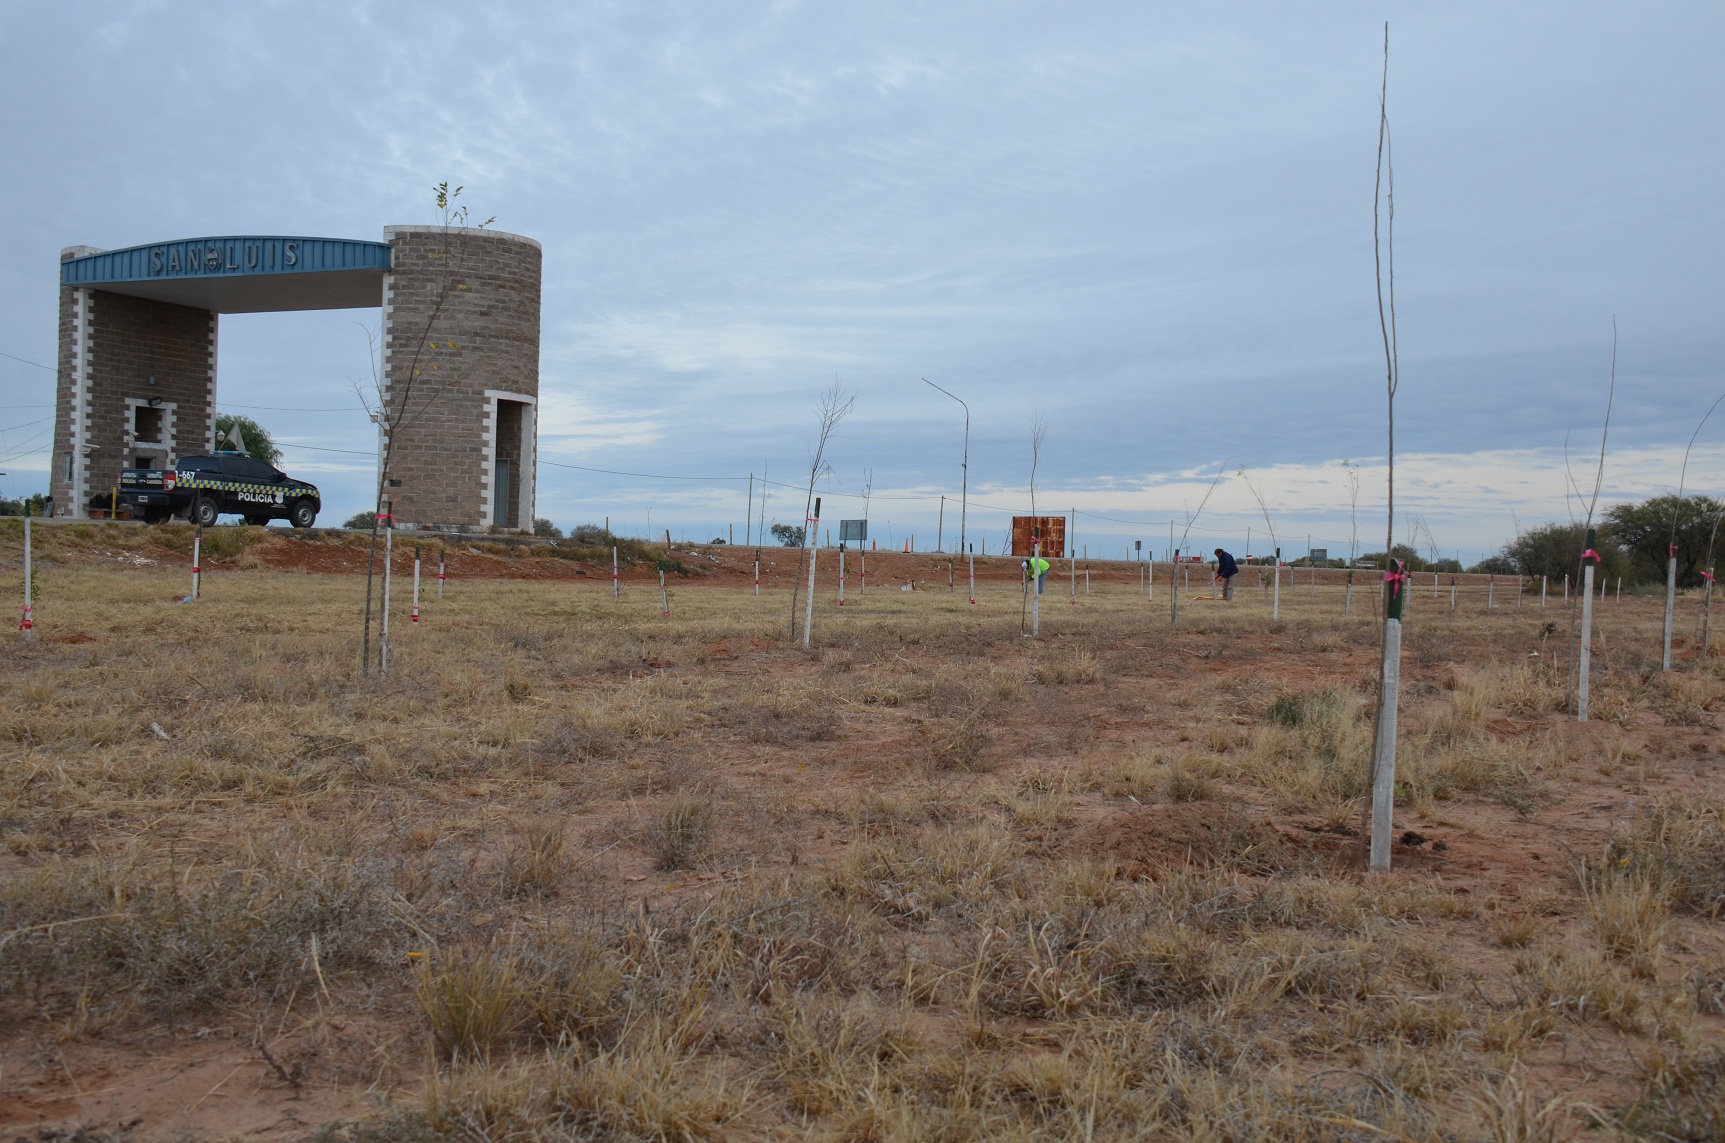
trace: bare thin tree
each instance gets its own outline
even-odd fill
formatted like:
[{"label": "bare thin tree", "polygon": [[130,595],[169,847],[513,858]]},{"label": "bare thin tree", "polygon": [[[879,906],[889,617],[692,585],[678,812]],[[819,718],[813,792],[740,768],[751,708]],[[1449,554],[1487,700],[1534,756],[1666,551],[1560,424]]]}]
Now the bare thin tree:
[{"label": "bare thin tree", "polygon": [[1387,463],[1385,611],[1380,669],[1380,696],[1374,728],[1371,819],[1370,866],[1374,872],[1388,872],[1393,801],[1401,629],[1401,609],[1406,595],[1405,582],[1393,557],[1395,437],[1394,404],[1399,386],[1399,360],[1394,293],[1393,242],[1393,152],[1387,108],[1387,84],[1389,61],[1389,24],[1385,22],[1383,75],[1380,93],[1380,124],[1373,210],[1373,240],[1378,312],[1386,367],[1387,429]]},{"label": "bare thin tree", "polygon": [[1347,573],[1344,603],[1344,617],[1351,617],[1351,594],[1354,576],[1354,568],[1357,558],[1358,536],[1358,503],[1360,487],[1360,476],[1358,467],[1345,459],[1342,464],[1347,474],[1350,498],[1350,554]]},{"label": "bare thin tree", "polygon": [[1040,453],[1045,442],[1048,429],[1048,420],[1039,414],[1034,414],[1031,423],[1031,450],[1032,454],[1029,485],[1029,492],[1032,518],[1036,518],[1036,476],[1039,464]]},{"label": "bare thin tree", "polygon": [[[826,456],[827,446],[835,429],[854,408],[856,397],[846,392],[839,380],[835,381],[823,394],[817,408],[817,439],[811,452],[804,517],[805,540],[799,551],[798,573],[793,585],[790,631],[793,642],[798,638],[797,613],[804,562],[813,558],[813,548],[818,542],[818,527],[812,516],[815,483],[828,467]],[[813,582],[809,586],[810,597],[808,603],[809,613],[804,620],[803,639],[806,646],[811,635]]]},{"label": "bare thin tree", "polygon": [[[1618,351],[1618,334],[1616,320],[1613,314],[1612,325],[1613,336],[1607,399],[1603,420],[1601,441],[1594,483],[1581,520],[1583,539],[1587,539],[1592,529],[1603,480],[1610,426],[1615,394],[1615,379]],[[1590,637],[1591,633],[1578,630],[1576,611],[1571,608],[1569,622],[1569,660],[1567,678],[1566,709],[1581,715],[1582,703],[1577,691],[1580,680],[1581,645],[1584,634]],[[1586,546],[1584,542],[1584,551],[1576,553],[1578,571],[1575,579],[1579,590],[1585,580]],[[1579,505],[1582,501],[1582,493],[1571,475],[1569,479]],[[1566,475],[1568,471],[1567,434],[1565,448]]]},{"label": "bare thin tree", "polygon": [[419,421],[443,393],[447,383],[438,373],[437,355],[460,348],[451,338],[439,343],[433,335],[455,298],[469,289],[465,280],[467,233],[488,227],[496,216],[469,226],[469,207],[458,202],[464,188],[443,182],[433,188],[443,246],[430,256],[440,263],[427,316],[419,328],[410,332],[411,353],[405,355],[406,365],[398,377],[393,367],[385,383],[379,361],[382,337],[373,354],[374,401],[361,394],[380,432],[380,447],[368,563],[362,635],[362,677],[370,673],[374,581],[381,526],[385,521],[384,499],[397,435]]},{"label": "bare thin tree", "polygon": [[1701,431],[1714,411],[1725,397],[1722,393],[1711,405],[1698,424],[1685,450],[1676,499],[1673,504],[1672,520],[1668,547],[1667,590],[1663,629],[1662,669],[1670,670],[1676,583],[1676,536],[1682,520],[1683,502],[1687,466],[1692,448]]},{"label": "bare thin tree", "polygon": [[[1039,465],[1041,451],[1046,438],[1048,427],[1047,419],[1034,411],[1031,422],[1031,460],[1029,486],[1032,524],[1032,535],[1037,538],[1032,544],[1031,561],[1040,557],[1040,521],[1036,507],[1036,476]],[[1021,598],[1021,633],[1026,623],[1026,609],[1037,586],[1037,566],[1032,562],[1026,565],[1028,574],[1024,577],[1025,585]],[[1036,634],[1039,623],[1039,599],[1036,599],[1037,610],[1031,622],[1032,634]]]},{"label": "bare thin tree", "polygon": [[1279,551],[1279,540],[1270,515],[1266,498],[1263,493],[1261,486],[1254,484],[1243,468],[1237,473],[1258,505],[1269,535],[1273,552]]},{"label": "bare thin tree", "polygon": [[1171,625],[1177,623],[1179,590],[1179,553],[1183,551],[1192,528],[1200,517],[1208,501],[1223,480],[1234,458],[1230,457],[1223,461],[1208,486],[1196,510],[1186,512],[1185,525],[1181,535],[1179,544],[1171,554],[1174,560],[1170,593],[1171,605]]}]

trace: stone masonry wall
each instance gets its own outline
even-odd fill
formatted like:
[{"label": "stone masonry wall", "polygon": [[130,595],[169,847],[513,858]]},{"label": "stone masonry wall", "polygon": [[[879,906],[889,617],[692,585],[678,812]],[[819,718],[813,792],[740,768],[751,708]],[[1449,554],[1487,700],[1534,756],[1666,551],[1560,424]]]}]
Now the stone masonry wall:
[{"label": "stone masonry wall", "polygon": [[[495,442],[487,440],[488,389],[538,398],[542,253],[536,241],[500,232],[393,226],[385,231],[392,245],[392,270],[386,281],[384,305],[384,398],[387,422],[400,417],[390,449],[389,479],[401,483],[385,492],[396,500],[395,517],[404,523],[486,525]],[[531,489],[532,473],[519,474]]]},{"label": "stone masonry wall", "polygon": [[[120,472],[141,451],[170,462],[182,455],[209,449],[212,428],[217,326],[215,314],[206,310],[97,290],[60,289],[60,347],[51,487],[57,514],[85,514],[89,498],[113,487]],[[137,404],[157,399],[163,412],[165,450],[127,446],[126,435],[133,425],[130,399]],[[83,503],[73,502],[76,479],[68,479],[68,456],[74,468],[83,467]],[[84,385],[80,443],[74,412],[78,384]],[[86,360],[75,362],[80,320],[84,325]]]}]

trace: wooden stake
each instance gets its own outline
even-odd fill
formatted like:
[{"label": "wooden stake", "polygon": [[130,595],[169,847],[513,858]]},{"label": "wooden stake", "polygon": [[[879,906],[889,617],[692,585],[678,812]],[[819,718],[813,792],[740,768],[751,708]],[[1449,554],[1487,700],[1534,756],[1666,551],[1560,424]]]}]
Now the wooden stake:
[{"label": "wooden stake", "polygon": [[33,640],[32,583],[32,539],[31,518],[27,502],[25,511],[23,531],[23,607],[19,630],[23,632],[26,640]]},{"label": "wooden stake", "polygon": [[384,502],[390,518],[386,521],[385,542],[385,555],[382,588],[382,605],[380,622],[379,675],[387,674],[389,665],[390,635],[389,627],[392,574],[393,501]]}]

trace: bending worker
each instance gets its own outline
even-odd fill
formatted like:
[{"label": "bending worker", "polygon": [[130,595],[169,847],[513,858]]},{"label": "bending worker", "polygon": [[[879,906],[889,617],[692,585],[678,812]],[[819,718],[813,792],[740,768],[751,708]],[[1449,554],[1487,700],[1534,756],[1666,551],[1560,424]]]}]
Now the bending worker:
[{"label": "bending worker", "polygon": [[1022,562],[1021,567],[1026,578],[1034,578],[1038,595],[1042,593],[1051,565],[1047,559],[1037,556]]},{"label": "bending worker", "polygon": [[1227,552],[1221,548],[1217,548],[1214,553],[1217,561],[1216,579],[1223,585],[1222,598],[1230,601],[1233,597],[1233,589],[1234,579],[1239,570],[1235,559]]}]

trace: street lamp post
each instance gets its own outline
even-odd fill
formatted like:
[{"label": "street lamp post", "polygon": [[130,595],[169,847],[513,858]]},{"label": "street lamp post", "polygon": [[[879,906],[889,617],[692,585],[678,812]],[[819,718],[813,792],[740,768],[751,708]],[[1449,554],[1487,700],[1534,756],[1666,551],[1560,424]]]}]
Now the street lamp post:
[{"label": "street lamp post", "polygon": [[961,466],[961,530],[960,553],[967,552],[965,526],[967,506],[968,454],[969,412],[967,403],[955,395],[923,377],[925,383],[958,402],[965,411],[965,430],[963,452],[963,460]]}]

